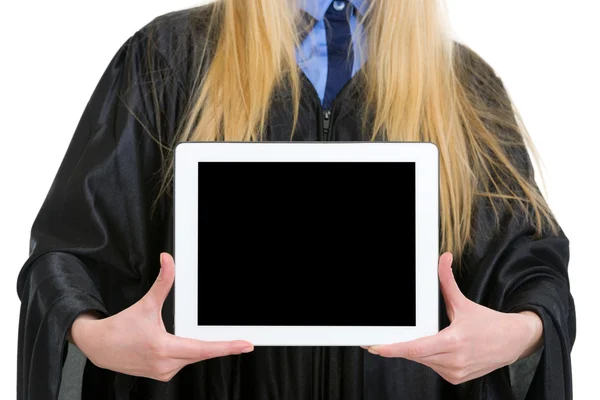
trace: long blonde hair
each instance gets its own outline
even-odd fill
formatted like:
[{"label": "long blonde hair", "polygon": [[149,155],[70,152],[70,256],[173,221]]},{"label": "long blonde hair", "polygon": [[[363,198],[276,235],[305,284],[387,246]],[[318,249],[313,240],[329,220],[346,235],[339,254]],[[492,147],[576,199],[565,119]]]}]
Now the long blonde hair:
[{"label": "long blonde hair", "polygon": [[[535,183],[531,166],[523,157],[527,152],[525,145],[533,146],[502,84],[490,67],[467,48],[456,43],[447,27],[446,13],[440,0],[372,0],[360,21],[365,33],[367,58],[377,62],[367,62],[359,73],[364,77],[364,112],[373,115],[371,130],[373,139],[380,137],[392,141],[423,141],[437,144],[440,151],[440,175],[441,251],[452,251],[457,258],[472,239],[472,221],[476,198],[485,196],[496,211],[496,204],[522,207],[535,226],[539,235],[546,226],[556,233],[558,228],[550,210]],[[300,79],[294,51],[304,27],[294,0],[219,0],[212,6],[212,15],[208,28],[216,37],[213,50],[199,49],[203,55],[212,54],[207,71],[197,72],[193,85],[195,90],[174,141],[262,141],[274,90],[285,83],[291,92],[294,109],[293,125],[297,123],[300,92]],[[173,158],[167,157],[160,194],[167,192],[172,179]]]}]

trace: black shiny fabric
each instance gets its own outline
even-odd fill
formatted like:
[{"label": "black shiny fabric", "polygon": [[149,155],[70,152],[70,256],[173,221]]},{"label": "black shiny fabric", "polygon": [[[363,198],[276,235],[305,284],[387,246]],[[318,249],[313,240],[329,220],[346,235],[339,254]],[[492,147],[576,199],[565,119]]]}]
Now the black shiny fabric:
[{"label": "black shiny fabric", "polygon": [[[116,53],[103,74],[81,118],[58,173],[32,227],[30,254],[18,278],[18,293],[22,302],[19,328],[17,389],[19,400],[56,400],[65,350],[65,335],[72,321],[83,311],[93,310],[111,316],[136,302],[146,293],[158,273],[160,251],[173,252],[172,203],[170,195],[162,198],[155,213],[151,213],[161,159],[161,148],[155,140],[168,144],[189,96],[191,78],[196,70],[206,71],[206,64],[198,65],[193,52],[206,41],[206,20],[212,5],[161,15],[131,36]],[[214,400],[283,400],[512,399],[511,381],[506,367],[459,386],[450,385],[428,368],[405,359],[384,359],[353,347],[257,347],[253,353],[206,361],[189,366],[167,383],[117,374],[87,363],[83,383],[83,399],[158,400],[193,399]],[[462,290],[469,299],[503,312],[533,310],[544,320],[544,347],[527,399],[571,399],[570,352],[575,339],[575,311],[567,273],[569,242],[565,234],[532,238],[532,229],[523,216],[501,208],[500,224],[495,223],[489,206],[482,200],[477,203],[474,218],[474,243],[461,257],[464,267],[457,279]],[[359,111],[361,79],[358,74],[341,92],[332,109],[332,141],[363,141]],[[293,140],[319,140],[319,99],[304,76],[299,126]],[[289,140],[291,119],[289,94],[282,88],[276,93],[267,131],[269,140]],[[526,150],[516,147],[508,151],[511,158],[533,178],[533,172]],[[492,72],[474,53],[464,58],[474,70]],[[172,293],[163,309],[165,324],[172,332]],[[466,83],[484,95],[487,89],[474,78]],[[153,104],[158,101],[162,110],[159,120]],[[449,324],[444,313],[440,314],[441,328]]]}]

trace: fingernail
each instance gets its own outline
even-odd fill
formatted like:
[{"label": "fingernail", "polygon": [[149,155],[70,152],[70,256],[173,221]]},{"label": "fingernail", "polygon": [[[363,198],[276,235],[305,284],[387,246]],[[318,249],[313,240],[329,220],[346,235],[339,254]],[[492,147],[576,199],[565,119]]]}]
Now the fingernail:
[{"label": "fingernail", "polygon": [[379,355],[379,346],[372,346],[374,347],[369,347],[368,350],[371,354],[378,355]]},{"label": "fingernail", "polygon": [[243,347],[241,350],[242,353],[248,353],[253,351],[253,346],[245,346],[247,347]]},{"label": "fingernail", "polygon": [[158,276],[159,278],[161,274],[163,269],[164,258],[164,254],[161,253],[160,258],[160,266]]},{"label": "fingernail", "polygon": [[452,253],[447,253],[446,258],[447,258],[447,262],[450,264],[451,264],[453,260],[453,256]]}]

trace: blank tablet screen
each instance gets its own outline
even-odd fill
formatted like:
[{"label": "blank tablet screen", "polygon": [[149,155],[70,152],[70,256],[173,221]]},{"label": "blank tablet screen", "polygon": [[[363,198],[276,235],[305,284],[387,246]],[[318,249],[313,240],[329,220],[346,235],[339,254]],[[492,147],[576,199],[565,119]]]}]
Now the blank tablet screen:
[{"label": "blank tablet screen", "polygon": [[198,325],[293,326],[415,326],[415,162],[200,162],[198,168]]}]

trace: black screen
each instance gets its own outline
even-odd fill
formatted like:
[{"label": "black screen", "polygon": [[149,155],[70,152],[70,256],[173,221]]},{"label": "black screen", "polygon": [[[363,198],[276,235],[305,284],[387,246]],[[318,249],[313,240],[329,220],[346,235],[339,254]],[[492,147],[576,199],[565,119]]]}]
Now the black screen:
[{"label": "black screen", "polygon": [[198,166],[198,321],[198,325],[399,326],[415,326],[415,163],[400,162],[202,162]]}]

